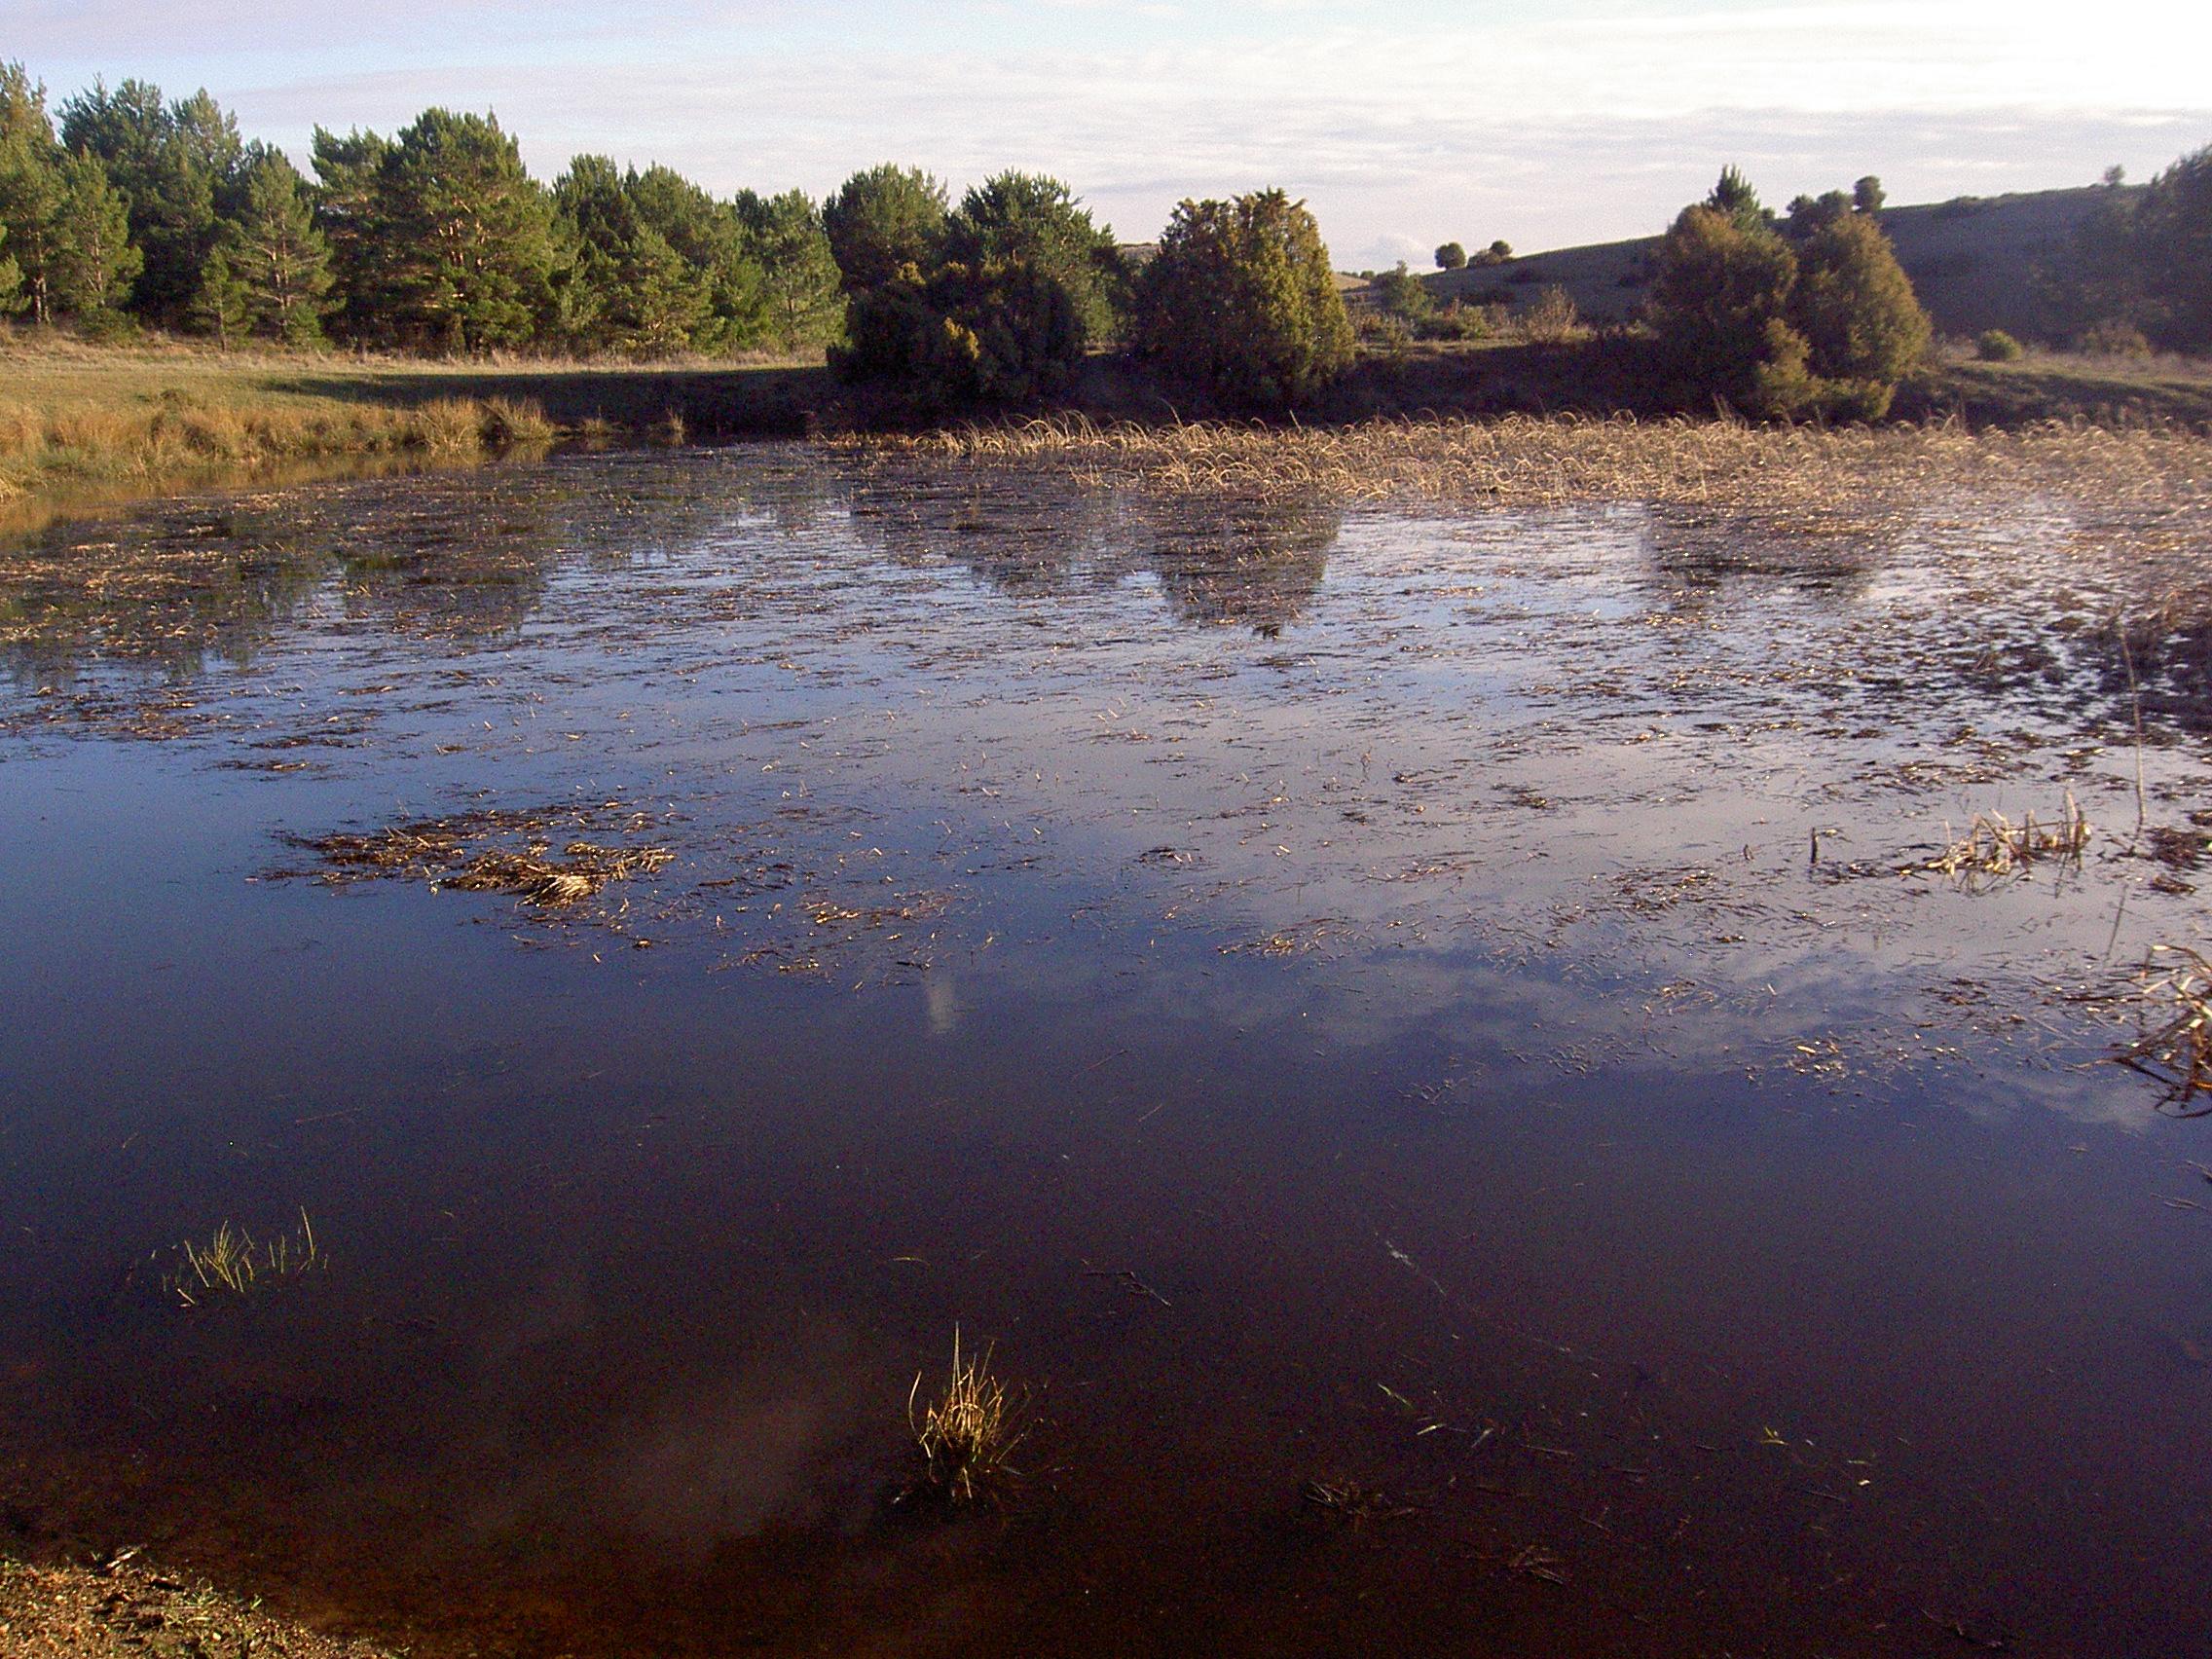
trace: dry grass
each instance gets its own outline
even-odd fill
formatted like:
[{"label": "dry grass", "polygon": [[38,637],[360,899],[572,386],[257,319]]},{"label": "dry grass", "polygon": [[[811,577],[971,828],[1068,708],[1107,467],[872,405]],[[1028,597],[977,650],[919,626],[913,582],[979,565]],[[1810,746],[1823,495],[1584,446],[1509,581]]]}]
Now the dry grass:
[{"label": "dry grass", "polygon": [[2057,822],[2041,823],[2031,810],[2016,824],[1995,811],[1976,815],[1963,836],[1948,839],[1944,852],[1923,867],[1930,871],[1949,876],[2001,879],[2023,873],[2037,864],[2053,861],[2078,866],[2093,833],[2070,790]]},{"label": "dry grass", "polygon": [[247,1296],[257,1285],[302,1275],[327,1266],[327,1257],[318,1247],[310,1218],[302,1208],[299,1229],[257,1242],[246,1231],[224,1221],[203,1244],[188,1241],[178,1246],[183,1264],[166,1281],[184,1307],[197,1307],[204,1297],[223,1295]]},{"label": "dry grass", "polygon": [[[387,876],[422,879],[432,887],[510,894],[541,908],[558,909],[595,896],[609,883],[656,871],[674,859],[671,850],[657,845],[612,846],[580,838],[566,842],[557,860],[547,834],[554,816],[520,812],[479,812],[449,819],[417,821],[364,833],[345,832],[301,839],[296,843],[317,854],[327,866],[324,879],[335,883]],[[624,810],[616,802],[593,811],[559,815],[573,824],[589,823]],[[633,831],[644,827],[644,815],[630,814],[625,826]],[[485,845],[500,839],[519,841],[520,845]]]},{"label": "dry grass", "polygon": [[2157,945],[2137,977],[2130,1000],[2138,1013],[2139,1035],[2115,1055],[2116,1060],[2156,1079],[2165,1088],[2165,1106],[2176,1116],[2200,1116],[2212,1112],[2212,1100],[2199,1099],[2212,1093],[2212,961],[2190,946]]},{"label": "dry grass", "polygon": [[946,1502],[969,1503],[990,1495],[1014,1473],[1007,1460],[1025,1436],[1020,1398],[989,1371],[992,1350],[964,1359],[956,1326],[950,1375],[942,1394],[917,1409],[924,1375],[918,1371],[906,1404],[909,1429],[926,1464],[919,1491]]},{"label": "dry grass", "polygon": [[1140,484],[1160,491],[1276,497],[1325,495],[1347,500],[1419,498],[1513,506],[1629,499],[1815,517],[1848,511],[1860,517],[1886,501],[1925,501],[1931,492],[2042,490],[2119,511],[2134,503],[2204,511],[2202,483],[2212,444],[2185,430],[2050,424],[2015,432],[1974,432],[1953,422],[1867,428],[1764,427],[1720,421],[1505,417],[1491,421],[1389,420],[1320,428],[1226,424],[1103,424],[1076,416],[956,429],[912,437],[840,440],[858,448],[980,462],[1058,464],[1096,484]]}]

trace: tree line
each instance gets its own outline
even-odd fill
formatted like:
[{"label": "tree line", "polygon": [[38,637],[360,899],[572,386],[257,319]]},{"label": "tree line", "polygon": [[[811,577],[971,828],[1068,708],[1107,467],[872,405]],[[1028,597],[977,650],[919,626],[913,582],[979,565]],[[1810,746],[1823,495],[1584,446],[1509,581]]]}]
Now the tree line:
[{"label": "tree line", "polygon": [[[577,155],[550,185],[533,178],[497,117],[431,108],[397,132],[313,130],[310,177],[275,147],[242,138],[234,118],[203,91],[173,101],[148,83],[96,84],[53,109],[21,63],[0,64],[0,311],[112,338],[145,325],[214,338],[468,354],[502,349],[637,356],[822,350],[847,379],[888,388],[920,412],[977,402],[1020,403],[1065,395],[1095,348],[1117,345],[1160,377],[1194,383],[1225,403],[1265,410],[1311,399],[1353,361],[1354,334],[1312,214],[1279,191],[1180,204],[1157,245],[1132,258],[1060,180],[1007,170],[960,196],[921,170],[888,165],[857,172],[821,203],[798,191],[719,198],[672,169]],[[1877,418],[1928,344],[1928,323],[1878,225],[1884,193],[1875,177],[1771,213],[1733,167],[1663,239],[1643,314],[1657,366],[1687,403],[1718,397],[1749,413]],[[2083,291],[2179,349],[2212,349],[2212,149],[2186,158],[2101,219],[2103,256],[2083,263]],[[1385,311],[1422,309],[1429,291],[1402,267],[1376,281]],[[1437,249],[1441,268],[1505,263],[1513,250],[1500,240],[1471,258],[1457,242]]]}]

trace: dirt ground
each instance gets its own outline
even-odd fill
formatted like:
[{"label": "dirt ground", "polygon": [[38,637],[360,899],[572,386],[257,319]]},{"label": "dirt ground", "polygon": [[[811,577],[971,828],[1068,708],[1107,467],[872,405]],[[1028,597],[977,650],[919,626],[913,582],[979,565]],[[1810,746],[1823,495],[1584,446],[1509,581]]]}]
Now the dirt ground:
[{"label": "dirt ground", "polygon": [[35,1565],[0,1557],[0,1651],[14,1659],[398,1659],[394,1649],[321,1635],[271,1615],[257,1605],[186,1575],[168,1573],[136,1556],[101,1566]]}]

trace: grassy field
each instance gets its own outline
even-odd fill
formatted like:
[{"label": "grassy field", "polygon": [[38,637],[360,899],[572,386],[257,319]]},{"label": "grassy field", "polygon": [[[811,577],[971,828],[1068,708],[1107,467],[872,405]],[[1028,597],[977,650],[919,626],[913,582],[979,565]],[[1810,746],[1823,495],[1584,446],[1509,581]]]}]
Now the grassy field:
[{"label": "grassy field", "polygon": [[820,363],[668,363],[648,367],[498,360],[452,364],[337,353],[225,352],[175,343],[95,348],[55,337],[0,333],[0,498],[146,491],[202,478],[283,469],[339,458],[389,458],[396,461],[461,459],[491,450],[575,439],[797,432],[805,429],[829,398],[829,380]]}]

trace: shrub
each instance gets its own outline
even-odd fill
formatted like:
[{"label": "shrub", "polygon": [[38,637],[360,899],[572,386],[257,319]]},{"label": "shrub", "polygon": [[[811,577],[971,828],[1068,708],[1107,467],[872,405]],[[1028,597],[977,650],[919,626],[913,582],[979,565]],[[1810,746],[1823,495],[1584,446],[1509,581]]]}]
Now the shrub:
[{"label": "shrub", "polygon": [[1467,255],[1463,245],[1456,241],[1441,244],[1435,251],[1435,263],[1440,270],[1451,271],[1463,269],[1467,264]]},{"label": "shrub", "polygon": [[1302,203],[1294,203],[1279,189],[1229,201],[1184,202],[1176,210],[1140,280],[1136,308],[1136,346],[1149,360],[1203,385],[1230,402],[1256,408],[1280,408],[1306,398],[1342,373],[1353,357],[1352,330],[1314,219]]},{"label": "shrub", "polygon": [[2004,362],[2019,360],[2024,354],[2025,350],[2020,341],[2003,329],[1992,328],[1981,333],[1976,340],[1976,354],[1981,361]]},{"label": "shrub", "polygon": [[1897,383],[1917,364],[1927,349],[1931,327],[1887,240],[1869,214],[1849,213],[1820,225],[1793,247],[1751,210],[1739,190],[1733,209],[1708,203],[1685,209],[1661,244],[1648,313],[1673,372],[1683,387],[1725,398],[1761,415],[1783,418],[1813,412],[1852,419],[1875,419],[1886,414]]},{"label": "shrub", "polygon": [[991,260],[978,267],[949,263],[926,277],[912,265],[854,299],[848,320],[849,348],[834,354],[834,364],[846,379],[892,383],[936,404],[1023,401],[1065,389],[1083,359],[1085,340],[1073,301],[1062,284],[1021,260]]},{"label": "shrub", "polygon": [[1574,338],[1578,332],[1578,313],[1570,296],[1561,287],[1555,284],[1544,287],[1515,317],[1516,328],[1523,340],[1531,344],[1560,344]]},{"label": "shrub", "polygon": [[2099,321],[2084,331],[2079,342],[2080,350],[2087,354],[2138,358],[2148,357],[2152,350],[2151,343],[2139,326],[2122,319],[2112,318]]},{"label": "shrub", "polygon": [[1384,312],[1414,325],[1420,323],[1435,310],[1434,301],[1426,285],[1411,274],[1403,262],[1392,271],[1383,273],[1373,280],[1375,303]]}]

